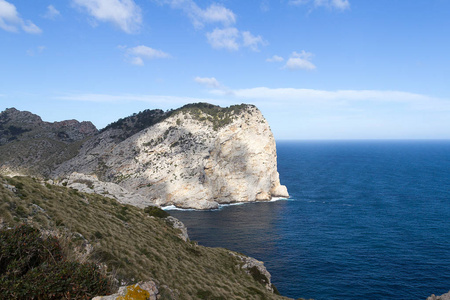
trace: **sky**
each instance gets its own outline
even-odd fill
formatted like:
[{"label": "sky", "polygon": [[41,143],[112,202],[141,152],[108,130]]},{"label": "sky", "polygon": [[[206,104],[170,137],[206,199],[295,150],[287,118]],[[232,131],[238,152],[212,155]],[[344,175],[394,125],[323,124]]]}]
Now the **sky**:
[{"label": "sky", "polygon": [[450,139],[450,0],[254,0],[201,0],[0,0],[0,111],[10,107],[33,112],[50,122],[71,119],[92,121],[99,129],[118,119],[146,109],[174,109],[188,103],[206,102],[223,106],[244,103],[255,104],[267,119],[276,139]]}]

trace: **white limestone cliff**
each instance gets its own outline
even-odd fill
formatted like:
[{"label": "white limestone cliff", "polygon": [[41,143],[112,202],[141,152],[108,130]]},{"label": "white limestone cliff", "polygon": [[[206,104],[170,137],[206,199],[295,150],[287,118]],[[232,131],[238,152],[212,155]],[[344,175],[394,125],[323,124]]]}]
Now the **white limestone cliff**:
[{"label": "white limestone cliff", "polygon": [[237,202],[266,201],[274,197],[288,197],[287,189],[280,184],[278,172],[275,140],[268,124],[258,109],[251,105],[244,105],[234,111],[230,111],[217,117],[200,110],[180,110],[159,122],[121,141],[117,141],[117,136],[122,133],[120,129],[109,128],[85,143],[77,156],[61,165],[55,172],[56,176],[69,176],[73,171],[89,175],[96,174],[100,180],[112,182],[131,192],[141,195],[139,206],[155,204],[160,206],[173,205],[183,208],[208,209],[217,208],[219,204]]}]

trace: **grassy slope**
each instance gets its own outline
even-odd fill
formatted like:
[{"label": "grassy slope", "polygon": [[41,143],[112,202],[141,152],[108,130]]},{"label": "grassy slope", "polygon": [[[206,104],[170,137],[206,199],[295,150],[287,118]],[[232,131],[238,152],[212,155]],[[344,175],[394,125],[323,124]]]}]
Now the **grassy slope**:
[{"label": "grassy slope", "polygon": [[[153,278],[159,281],[161,285],[166,285],[178,294],[178,299],[287,299],[265,291],[264,287],[239,268],[239,261],[228,250],[221,248],[210,248],[199,246],[192,242],[184,242],[177,236],[179,232],[166,224],[164,220],[150,217],[141,209],[131,206],[122,205],[114,200],[93,194],[85,194],[63,187],[44,184],[30,177],[16,177],[12,178],[0,176],[0,216],[8,226],[24,222],[31,223],[35,227],[71,234],[72,249],[88,241],[94,248],[94,252],[89,256],[90,260],[105,263],[118,279],[127,282],[132,282]],[[16,187],[16,193],[4,187],[4,183]]]}]

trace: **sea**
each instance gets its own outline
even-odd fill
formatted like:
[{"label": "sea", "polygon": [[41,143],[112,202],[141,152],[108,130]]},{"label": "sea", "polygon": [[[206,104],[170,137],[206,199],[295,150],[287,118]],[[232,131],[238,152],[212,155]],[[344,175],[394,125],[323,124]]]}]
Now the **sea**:
[{"label": "sea", "polygon": [[219,210],[205,211],[193,211],[171,210],[171,214],[186,224],[190,238],[202,245],[213,247],[224,247],[262,260],[272,276],[272,281],[282,295],[294,298],[333,299],[424,299],[433,294],[439,295],[450,291],[450,141],[378,141],[277,141],[278,167],[281,183],[287,186],[291,198],[275,201],[223,206]]}]

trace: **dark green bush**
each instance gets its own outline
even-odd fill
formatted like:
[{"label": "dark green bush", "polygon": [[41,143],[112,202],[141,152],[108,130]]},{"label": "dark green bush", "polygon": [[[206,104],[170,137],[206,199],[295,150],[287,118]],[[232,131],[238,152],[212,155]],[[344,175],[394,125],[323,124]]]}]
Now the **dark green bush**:
[{"label": "dark green bush", "polygon": [[21,225],[12,229],[0,231],[0,299],[7,299],[89,299],[96,295],[104,295],[110,293],[110,283],[106,276],[100,273],[97,266],[92,263],[81,263],[74,261],[66,261],[57,238],[51,237],[43,239],[39,231],[27,225]]},{"label": "dark green bush", "polygon": [[167,212],[158,207],[154,206],[149,206],[144,209],[144,212],[151,216],[153,216],[159,218],[165,218],[171,215]]}]

